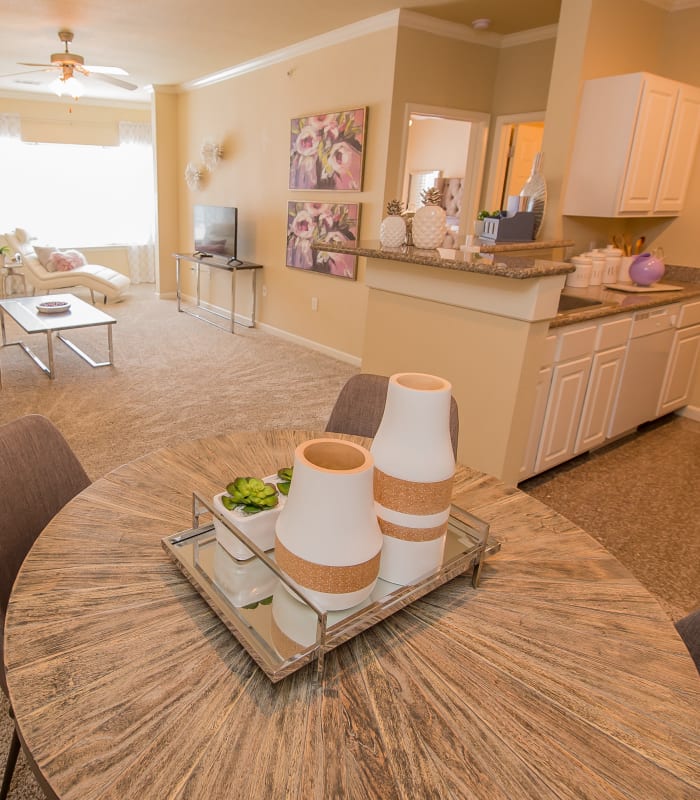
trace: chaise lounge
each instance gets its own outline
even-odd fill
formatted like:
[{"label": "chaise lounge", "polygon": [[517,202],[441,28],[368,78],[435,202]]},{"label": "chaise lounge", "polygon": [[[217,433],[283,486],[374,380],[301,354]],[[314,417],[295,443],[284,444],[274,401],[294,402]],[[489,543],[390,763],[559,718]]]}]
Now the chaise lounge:
[{"label": "chaise lounge", "polygon": [[87,264],[65,271],[50,271],[41,262],[25,231],[16,228],[12,233],[5,234],[4,238],[13,252],[21,255],[26,280],[32,287],[34,291],[47,292],[53,289],[65,289],[81,285],[89,290],[93,305],[95,301],[94,291],[104,295],[104,301],[120,301],[130,285],[130,278],[110,268],[99,265]]}]

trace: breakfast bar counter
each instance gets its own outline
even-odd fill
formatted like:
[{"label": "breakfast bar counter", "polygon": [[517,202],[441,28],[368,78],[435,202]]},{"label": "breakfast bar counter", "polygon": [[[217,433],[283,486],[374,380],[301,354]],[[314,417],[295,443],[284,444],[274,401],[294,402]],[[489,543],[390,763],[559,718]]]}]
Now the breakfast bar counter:
[{"label": "breakfast bar counter", "polygon": [[318,435],[315,431],[274,431],[227,434],[163,449],[116,469],[81,492],[43,531],[23,564],[12,592],[5,625],[6,678],[21,740],[32,756],[48,797],[64,800],[209,800],[216,798],[326,800],[462,798],[473,800],[608,800],[697,797],[700,792],[700,679],[684,644],[656,601],[616,559],[579,528],[536,500],[474,470],[458,467],[453,502],[487,521],[502,550],[486,559],[477,590],[466,575],[455,579],[326,655],[324,679],[315,684],[313,664],[273,684],[162,550],[161,538],[191,526],[192,491],[210,498],[236,475],[267,475],[290,463],[295,445]]}]

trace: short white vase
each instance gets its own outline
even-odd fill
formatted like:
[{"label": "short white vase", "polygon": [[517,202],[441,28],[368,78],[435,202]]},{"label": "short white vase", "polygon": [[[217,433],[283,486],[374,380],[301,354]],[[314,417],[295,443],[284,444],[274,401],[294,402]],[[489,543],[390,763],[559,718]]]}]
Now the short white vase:
[{"label": "short white vase", "polygon": [[404,218],[398,215],[388,215],[382,222],[380,228],[380,243],[383,247],[394,248],[400,247],[406,242],[406,224]]},{"label": "short white vase", "polygon": [[451,384],[440,377],[418,373],[399,373],[390,377],[384,414],[371,447],[375,462],[374,490],[376,511],[384,538],[379,575],[384,580],[403,585],[411,584],[441,567],[451,501],[455,462],[450,432]]},{"label": "short white vase", "polygon": [[322,610],[327,611],[349,608],[362,602],[373,590],[378,575],[382,536],[375,513],[373,498],[373,458],[368,450],[352,442],[335,439],[318,439],[305,442],[296,448],[294,459],[294,474],[286,503],[276,522],[275,558],[279,566],[306,597]]},{"label": "short white vase", "polygon": [[412,230],[413,245],[420,249],[433,249],[441,246],[444,240],[446,232],[446,212],[442,207],[435,205],[427,205],[418,209],[413,217]]}]

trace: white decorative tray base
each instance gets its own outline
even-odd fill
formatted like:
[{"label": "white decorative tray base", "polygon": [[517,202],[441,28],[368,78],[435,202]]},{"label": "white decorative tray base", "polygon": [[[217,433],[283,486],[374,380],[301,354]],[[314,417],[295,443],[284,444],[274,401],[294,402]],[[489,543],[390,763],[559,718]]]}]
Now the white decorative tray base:
[{"label": "white decorative tray base", "polygon": [[[161,539],[164,549],[219,617],[273,682],[278,681],[314,660],[318,661],[317,678],[322,674],[325,654],[455,577],[472,568],[472,585],[477,588],[481,567],[487,555],[499,551],[500,543],[489,537],[489,524],[453,505],[449,521],[442,566],[408,586],[399,586],[380,579],[369,599],[359,606],[344,611],[323,613],[308,600],[302,602],[290,593],[291,585],[274,560],[274,551],[265,552],[214,509],[213,505],[195,494],[193,498],[193,528]],[[226,525],[255,555],[246,562],[236,561],[217,541],[213,523],[200,524],[200,518],[204,513]]]}]

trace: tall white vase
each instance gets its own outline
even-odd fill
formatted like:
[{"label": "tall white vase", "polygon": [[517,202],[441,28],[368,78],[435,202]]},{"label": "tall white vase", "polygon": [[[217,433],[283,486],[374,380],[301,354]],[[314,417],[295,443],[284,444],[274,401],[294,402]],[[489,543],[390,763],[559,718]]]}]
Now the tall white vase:
[{"label": "tall white vase", "polygon": [[378,575],[382,536],[375,513],[373,498],[373,458],[368,450],[352,442],[335,439],[318,439],[305,442],[297,447],[294,458],[294,474],[286,503],[276,522],[275,559],[280,567],[300,590],[322,610],[329,611],[349,608],[362,602],[373,590]]},{"label": "tall white vase", "polygon": [[412,229],[413,244],[416,248],[425,249],[434,249],[442,246],[446,232],[446,211],[438,205],[425,205],[417,210],[413,218]]},{"label": "tall white vase", "polygon": [[441,567],[451,500],[455,463],[450,433],[451,383],[439,377],[418,373],[399,373],[390,377],[384,414],[371,448],[375,463],[374,491],[376,511],[384,538],[379,575],[384,580],[403,585],[415,583],[420,577]]}]

